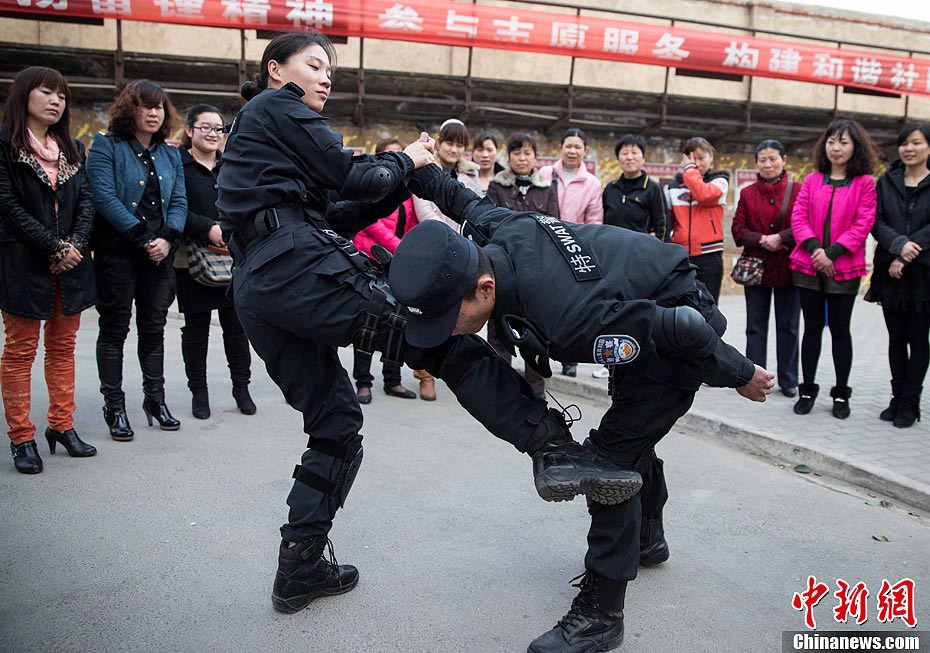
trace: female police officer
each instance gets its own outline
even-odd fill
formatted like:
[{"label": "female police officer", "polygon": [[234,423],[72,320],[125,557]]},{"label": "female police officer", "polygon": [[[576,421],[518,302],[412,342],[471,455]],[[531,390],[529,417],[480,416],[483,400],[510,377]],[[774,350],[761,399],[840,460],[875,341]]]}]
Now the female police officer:
[{"label": "female police officer", "polygon": [[[233,284],[235,307],[248,337],[290,405],[302,412],[309,445],[295,471],[273,593],[273,607],[286,613],[300,610],[316,597],[343,593],[355,587],[359,573],[352,567],[322,557],[334,514],[342,506],[362,460],[362,415],[349,379],[338,358],[337,347],[352,344],[363,351],[382,350],[387,360],[408,363],[444,379],[461,404],[492,433],[532,456],[537,490],[548,500],[562,500],[583,493],[607,503],[625,500],[641,486],[639,475],[618,469],[573,441],[560,414],[533,397],[530,387],[482,341],[474,336],[455,337],[430,350],[404,349],[405,308],[395,302],[381,273],[348,241],[357,231],[394,210],[407,196],[404,177],[432,161],[433,143],[426,138],[399,152],[354,156],[343,149],[341,136],[328,128],[320,114],[330,91],[334,51],[326,37],[314,32],[295,32],[275,37],[266,48],[256,80],[243,84],[242,95],[249,101],[233,122],[218,179],[221,224],[236,261]],[[472,279],[477,270],[477,259],[449,257],[454,261],[444,273],[446,280]]]}]

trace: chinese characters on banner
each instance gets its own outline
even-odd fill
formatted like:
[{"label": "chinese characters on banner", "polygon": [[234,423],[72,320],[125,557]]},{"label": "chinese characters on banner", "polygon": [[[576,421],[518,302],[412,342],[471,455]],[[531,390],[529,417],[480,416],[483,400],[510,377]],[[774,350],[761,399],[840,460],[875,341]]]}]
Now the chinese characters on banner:
[{"label": "chinese characters on banner", "polygon": [[[912,579],[906,578],[892,584],[884,578],[879,590],[875,596],[875,601],[878,623],[889,623],[899,619],[910,628],[916,627],[915,606],[915,583]],[[837,591],[831,595],[838,601],[832,611],[834,620],[838,623],[848,623],[853,620],[857,625],[864,624],[869,618],[867,599],[871,594],[865,583],[861,582],[852,585],[841,579],[836,579]],[[804,612],[806,626],[811,630],[815,629],[814,608],[831,593],[827,583],[820,582],[813,576],[808,576],[806,583],[806,589],[793,595],[790,605],[796,610]]]},{"label": "chinese characters on banner", "polygon": [[226,27],[252,27],[264,29],[318,29],[330,35],[360,37],[533,52],[665,66],[676,66],[712,72],[731,73],[876,89],[891,92],[930,96],[930,60],[838,49],[832,47],[624,21],[619,19],[565,14],[526,9],[521,6],[504,7],[437,0],[249,0],[0,0],[0,10]]}]

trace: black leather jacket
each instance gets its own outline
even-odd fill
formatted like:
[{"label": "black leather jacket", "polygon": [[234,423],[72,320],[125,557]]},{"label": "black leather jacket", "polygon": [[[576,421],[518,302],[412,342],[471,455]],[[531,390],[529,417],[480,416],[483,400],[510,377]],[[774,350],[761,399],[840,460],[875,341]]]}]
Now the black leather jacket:
[{"label": "black leather jacket", "polygon": [[[90,186],[83,163],[75,165],[67,163],[60,168],[57,187],[53,189],[39,163],[28,153],[13,150],[5,125],[0,130],[0,310],[22,317],[45,320],[53,318],[56,280],[60,279],[63,313],[73,315],[93,305],[96,300],[93,264],[87,246],[93,225],[94,205]],[[81,249],[84,258],[74,269],[55,275],[50,272],[51,256],[59,249],[61,240],[68,240]],[[82,160],[84,150],[83,145],[77,141]]]}]

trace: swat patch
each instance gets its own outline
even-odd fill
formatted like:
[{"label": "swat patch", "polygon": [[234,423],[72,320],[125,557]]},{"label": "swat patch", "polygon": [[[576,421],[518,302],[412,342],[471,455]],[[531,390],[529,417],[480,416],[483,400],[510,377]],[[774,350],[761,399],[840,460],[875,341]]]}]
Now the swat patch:
[{"label": "swat patch", "polygon": [[549,216],[534,213],[530,216],[537,221],[545,230],[569,265],[576,280],[580,282],[601,279],[602,275],[593,254],[585,245],[577,240],[571,230],[559,219]]},{"label": "swat patch", "polygon": [[600,335],[595,339],[593,350],[593,357],[595,362],[604,365],[617,365],[630,363],[640,354],[640,345],[633,337],[626,335]]}]

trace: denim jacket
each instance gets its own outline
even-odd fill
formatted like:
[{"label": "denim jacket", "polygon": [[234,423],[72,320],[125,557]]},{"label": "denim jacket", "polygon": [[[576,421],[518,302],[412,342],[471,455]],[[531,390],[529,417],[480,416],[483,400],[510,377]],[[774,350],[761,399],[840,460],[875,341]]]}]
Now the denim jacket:
[{"label": "denim jacket", "polygon": [[[135,213],[144,191],[146,170],[133,150],[129,142],[110,133],[96,133],[88,153],[86,168],[93,190],[93,196],[99,214],[122,236],[141,225]],[[162,212],[167,230],[182,233],[185,225],[187,213],[187,203],[182,159],[177,148],[162,143],[154,150],[153,159],[158,176],[162,202]]]}]

